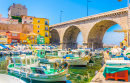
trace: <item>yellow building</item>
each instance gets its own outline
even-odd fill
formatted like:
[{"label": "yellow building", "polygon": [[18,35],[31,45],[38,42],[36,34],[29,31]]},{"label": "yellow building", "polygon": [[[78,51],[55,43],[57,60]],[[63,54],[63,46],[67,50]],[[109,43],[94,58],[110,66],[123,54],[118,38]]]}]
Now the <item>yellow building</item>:
[{"label": "yellow building", "polygon": [[[30,43],[33,44],[37,44],[37,35],[39,34],[33,33],[29,33],[28,35],[27,33],[27,38],[30,40],[26,42],[28,43],[29,45]],[[29,43],[29,41],[30,41],[30,42]]]},{"label": "yellow building", "polygon": [[8,44],[8,40],[6,35],[4,34],[6,33],[0,33],[0,44]]},{"label": "yellow building", "polygon": [[20,43],[23,44],[27,44],[27,38],[26,34],[22,33],[20,33]]},{"label": "yellow building", "polygon": [[50,36],[49,29],[49,20],[44,18],[33,18],[33,32],[40,35],[45,37],[45,44],[49,44],[50,42],[49,34]]}]

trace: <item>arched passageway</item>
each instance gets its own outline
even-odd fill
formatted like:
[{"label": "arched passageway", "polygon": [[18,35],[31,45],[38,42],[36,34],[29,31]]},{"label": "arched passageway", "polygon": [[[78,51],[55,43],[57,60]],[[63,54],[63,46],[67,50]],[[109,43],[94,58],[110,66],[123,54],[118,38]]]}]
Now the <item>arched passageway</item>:
[{"label": "arched passageway", "polygon": [[63,42],[64,44],[63,48],[69,48],[76,49],[77,47],[77,38],[80,31],[80,29],[76,26],[72,26],[68,27],[64,34],[63,38]]},{"label": "arched passageway", "polygon": [[53,28],[50,32],[51,34],[50,43],[53,44],[60,45],[60,39],[58,31],[54,29]]},{"label": "arched passageway", "polygon": [[92,48],[96,49],[97,48],[103,48],[103,44],[102,41],[103,43],[103,38],[106,31],[112,26],[116,24],[117,24],[117,23],[111,20],[104,20],[102,21],[101,21],[95,24],[90,31],[87,39],[88,44],[87,42],[88,45],[87,46],[88,48]]}]

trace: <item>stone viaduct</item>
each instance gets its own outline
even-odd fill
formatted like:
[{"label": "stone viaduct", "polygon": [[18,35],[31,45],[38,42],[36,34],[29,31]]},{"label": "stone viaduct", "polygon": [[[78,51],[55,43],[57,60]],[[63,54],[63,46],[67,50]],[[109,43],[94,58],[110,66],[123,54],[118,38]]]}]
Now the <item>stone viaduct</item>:
[{"label": "stone viaduct", "polygon": [[[55,44],[59,44],[62,49],[67,48],[73,48],[73,49],[77,48],[77,37],[80,31],[81,32],[82,32],[83,39],[83,43],[82,41],[84,47],[87,48],[92,48],[93,45],[93,48],[102,48],[103,46],[103,42],[102,44],[103,38],[103,37],[106,31],[112,26],[116,24],[119,24],[122,28],[123,29],[127,29],[128,27],[127,22],[128,12],[128,8],[123,8],[121,9],[115,10],[107,12],[94,15],[86,17],[73,20],[57,24],[52,25],[50,26],[50,30],[52,38],[50,39],[51,41],[51,43]],[[125,35],[126,36],[127,36],[126,32]]]}]

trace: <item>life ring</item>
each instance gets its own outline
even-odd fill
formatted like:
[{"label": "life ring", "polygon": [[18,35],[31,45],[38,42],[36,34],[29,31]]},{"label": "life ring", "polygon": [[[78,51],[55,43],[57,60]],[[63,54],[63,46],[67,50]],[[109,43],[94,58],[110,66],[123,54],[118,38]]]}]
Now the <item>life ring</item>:
[{"label": "life ring", "polygon": [[85,55],[89,55],[91,53],[89,51],[85,51]]},{"label": "life ring", "polygon": [[78,55],[81,55],[81,51],[80,52],[79,50]]}]

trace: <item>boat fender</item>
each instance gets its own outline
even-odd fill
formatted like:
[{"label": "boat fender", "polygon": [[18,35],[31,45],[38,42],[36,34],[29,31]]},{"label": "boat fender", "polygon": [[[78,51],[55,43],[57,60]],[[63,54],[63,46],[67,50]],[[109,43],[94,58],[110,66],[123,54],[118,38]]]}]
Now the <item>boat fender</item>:
[{"label": "boat fender", "polygon": [[27,71],[26,73],[26,77],[28,77],[29,73]]},{"label": "boat fender", "polygon": [[22,72],[22,67],[20,67],[20,71],[19,74],[23,73]]},{"label": "boat fender", "polygon": [[35,77],[39,77],[39,74],[34,74]]}]

